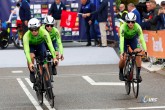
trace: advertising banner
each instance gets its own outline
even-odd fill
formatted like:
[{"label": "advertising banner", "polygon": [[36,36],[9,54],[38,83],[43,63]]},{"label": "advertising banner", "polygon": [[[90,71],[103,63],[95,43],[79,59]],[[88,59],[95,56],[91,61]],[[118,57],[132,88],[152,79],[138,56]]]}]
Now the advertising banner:
[{"label": "advertising banner", "polygon": [[[87,38],[86,37],[85,29],[84,20],[81,16],[82,15],[77,15],[76,20],[75,27],[73,28],[68,28],[64,27],[62,33],[62,39],[65,40],[71,40],[86,41]],[[56,0],[30,0],[31,15],[32,19],[34,17],[38,19],[43,23],[43,20],[45,16],[46,16],[51,5]],[[8,20],[9,16],[11,12],[16,6],[16,4],[18,0],[0,0],[0,8],[1,6],[0,15],[0,23],[2,23]],[[80,7],[81,5],[80,0],[61,0],[65,5],[67,9],[67,11],[78,12],[79,12]],[[112,4],[113,0],[110,0],[109,3],[109,16],[113,16],[113,12]],[[16,17],[13,17],[11,24],[12,24],[12,27],[15,27],[16,21]],[[91,2],[95,3],[95,4],[98,9],[99,5],[98,0],[91,0]],[[111,39],[114,34],[115,36],[114,32],[109,34],[112,36],[107,38]],[[112,29],[113,27],[113,22],[112,24]],[[113,17],[112,18],[112,23],[113,21]],[[97,26],[96,26],[97,28],[99,27]]]},{"label": "advertising banner", "polygon": [[160,30],[156,32],[157,31],[148,31],[144,30],[143,33],[144,33],[144,37],[146,42],[148,55],[152,57],[161,58],[165,58],[165,43],[162,42],[165,42],[165,38],[164,36],[165,30]]}]

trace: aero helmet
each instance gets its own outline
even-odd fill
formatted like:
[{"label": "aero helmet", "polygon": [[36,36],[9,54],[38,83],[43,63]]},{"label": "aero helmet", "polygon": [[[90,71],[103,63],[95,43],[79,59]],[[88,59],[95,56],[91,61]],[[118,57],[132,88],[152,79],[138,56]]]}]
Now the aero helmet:
[{"label": "aero helmet", "polygon": [[34,18],[33,18],[29,20],[28,24],[28,28],[39,28],[40,26],[40,21],[38,19]]},{"label": "aero helmet", "polygon": [[55,23],[55,19],[51,16],[46,16],[44,20],[44,23],[47,24],[54,25]]},{"label": "aero helmet", "polygon": [[128,21],[136,21],[136,15],[134,13],[130,12],[131,13],[127,13],[125,17],[125,20]]}]

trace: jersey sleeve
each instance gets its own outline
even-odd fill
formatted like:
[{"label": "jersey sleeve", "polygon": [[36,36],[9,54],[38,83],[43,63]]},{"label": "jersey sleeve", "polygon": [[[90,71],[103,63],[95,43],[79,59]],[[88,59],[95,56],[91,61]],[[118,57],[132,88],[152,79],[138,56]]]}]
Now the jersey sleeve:
[{"label": "jersey sleeve", "polygon": [[29,64],[32,63],[30,55],[30,51],[29,42],[29,31],[27,31],[23,37],[23,42],[24,52],[27,60]]},{"label": "jersey sleeve", "polygon": [[42,30],[44,34],[43,36],[46,42],[46,44],[47,44],[50,51],[54,59],[55,57],[56,59],[55,51],[49,34],[45,29],[42,29]]},{"label": "jersey sleeve", "polygon": [[62,53],[63,55],[63,44],[62,43],[60,34],[58,30],[56,28],[55,31],[57,33],[56,36],[56,41],[61,55]]},{"label": "jersey sleeve", "polygon": [[124,24],[122,24],[120,28],[120,34],[119,32],[120,42],[120,53],[124,53]]},{"label": "jersey sleeve", "polygon": [[139,24],[137,24],[137,26],[139,30],[138,34],[139,36],[140,41],[144,50],[146,51],[147,50],[146,43],[144,39],[144,36],[141,28]]}]

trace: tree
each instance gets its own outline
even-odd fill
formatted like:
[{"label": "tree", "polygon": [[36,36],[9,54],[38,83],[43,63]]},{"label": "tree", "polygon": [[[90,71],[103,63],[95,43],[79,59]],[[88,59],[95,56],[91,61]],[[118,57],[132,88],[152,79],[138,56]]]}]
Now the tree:
[{"label": "tree", "polygon": [[118,9],[120,4],[121,4],[121,0],[115,0],[115,2]]}]

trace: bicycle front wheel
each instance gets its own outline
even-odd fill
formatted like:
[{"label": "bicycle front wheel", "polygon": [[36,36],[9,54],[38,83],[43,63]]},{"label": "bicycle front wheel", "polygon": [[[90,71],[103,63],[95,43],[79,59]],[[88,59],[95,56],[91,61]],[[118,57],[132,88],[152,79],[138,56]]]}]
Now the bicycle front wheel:
[{"label": "bicycle front wheel", "polygon": [[[50,77],[45,69],[44,74],[44,79],[46,92],[45,96],[49,103],[52,108],[54,107],[54,97],[53,91],[52,87],[53,89],[51,82]],[[50,74],[51,74],[51,73],[50,72]]]},{"label": "bicycle front wheel", "polygon": [[124,78],[126,78],[125,85],[125,87],[127,95],[129,95],[131,90],[131,83],[128,79],[129,75],[128,77],[129,73],[129,61],[127,59],[124,69]]},{"label": "bicycle front wheel", "polygon": [[39,70],[35,67],[34,68],[34,72],[36,77],[36,81],[34,85],[34,90],[35,88],[37,98],[40,105],[44,104],[43,103],[43,96],[42,85],[41,80],[42,80],[40,76]]},{"label": "bicycle front wheel", "polygon": [[133,82],[132,83],[133,91],[135,98],[137,98],[139,93],[139,82],[138,82],[136,77],[137,73],[137,67],[135,62],[132,72],[133,70]]}]

